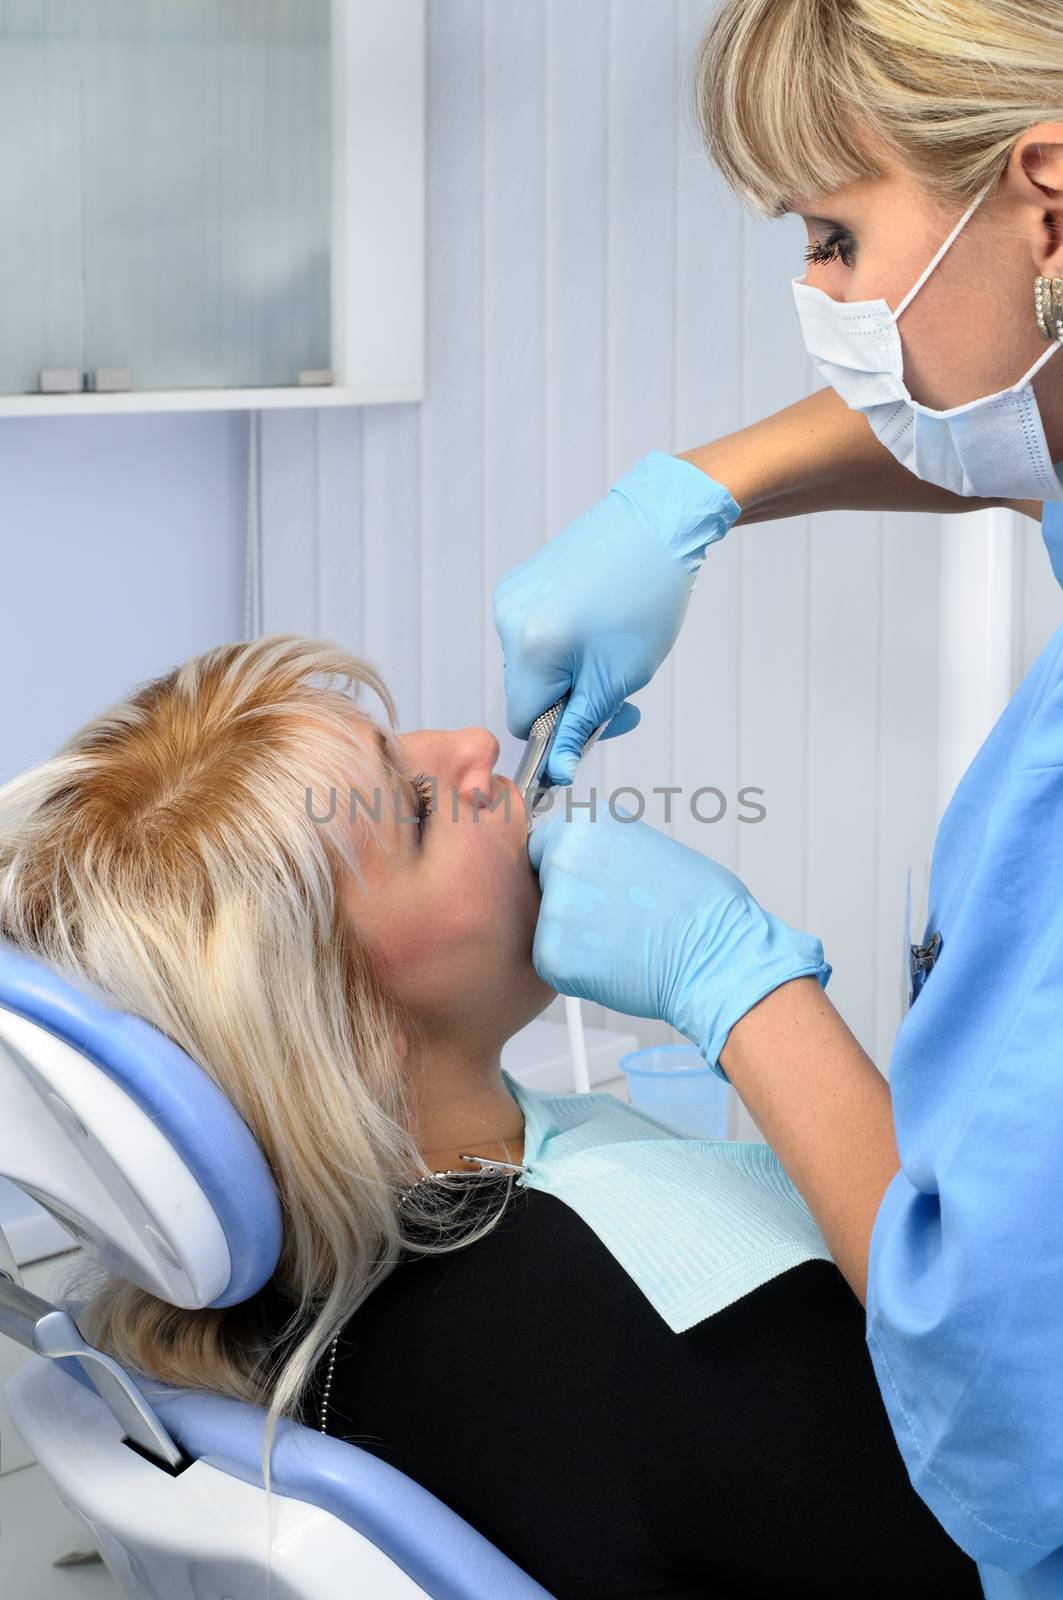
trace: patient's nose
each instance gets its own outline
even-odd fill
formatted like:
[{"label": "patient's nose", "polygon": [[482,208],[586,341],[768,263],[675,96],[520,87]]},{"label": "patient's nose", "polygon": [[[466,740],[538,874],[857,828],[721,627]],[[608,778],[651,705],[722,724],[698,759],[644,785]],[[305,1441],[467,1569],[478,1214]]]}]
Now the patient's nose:
[{"label": "patient's nose", "polygon": [[488,771],[493,771],[500,755],[500,746],[498,738],[486,728],[475,726],[467,730],[462,730],[474,739],[479,755],[487,766]]},{"label": "patient's nose", "polygon": [[471,794],[476,787],[486,794],[490,788],[490,779],[500,754],[499,741],[487,728],[473,725],[459,729],[439,730],[423,729],[405,736],[409,757],[421,770],[434,776],[442,790],[453,788],[459,795]]},{"label": "patient's nose", "polygon": [[460,792],[465,793],[477,788],[486,793],[490,787],[490,779],[500,752],[499,741],[487,728],[471,726],[454,732],[452,736],[451,753],[454,764],[454,781]]}]

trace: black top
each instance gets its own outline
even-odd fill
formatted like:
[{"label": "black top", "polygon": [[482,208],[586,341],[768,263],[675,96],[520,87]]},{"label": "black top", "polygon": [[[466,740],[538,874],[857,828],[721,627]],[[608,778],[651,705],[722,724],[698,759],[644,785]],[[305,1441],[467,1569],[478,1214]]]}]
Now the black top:
[{"label": "black top", "polygon": [[[326,1429],[395,1465],[447,1503],[560,1600],[728,1600],[751,1596],[980,1598],[982,1591],[973,1563],[953,1544],[911,1486],[883,1407],[865,1342],[863,1310],[833,1263],[813,1261],[791,1269],[685,1333],[675,1334],[581,1217],[556,1197],[514,1186],[502,1219],[488,1236],[447,1256],[406,1258],[353,1316],[339,1342]],[[318,1429],[324,1359],[306,1403],[305,1422]],[[481,1183],[495,1207],[506,1186]]]}]

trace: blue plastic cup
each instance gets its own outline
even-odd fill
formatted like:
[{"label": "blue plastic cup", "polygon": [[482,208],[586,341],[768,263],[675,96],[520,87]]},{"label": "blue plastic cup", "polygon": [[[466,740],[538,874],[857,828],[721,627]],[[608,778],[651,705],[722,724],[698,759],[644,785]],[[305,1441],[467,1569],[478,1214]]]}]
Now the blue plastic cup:
[{"label": "blue plastic cup", "polygon": [[695,1137],[722,1141],[727,1140],[730,1085],[711,1070],[695,1046],[683,1044],[645,1048],[621,1057],[620,1065],[627,1077],[631,1104]]}]

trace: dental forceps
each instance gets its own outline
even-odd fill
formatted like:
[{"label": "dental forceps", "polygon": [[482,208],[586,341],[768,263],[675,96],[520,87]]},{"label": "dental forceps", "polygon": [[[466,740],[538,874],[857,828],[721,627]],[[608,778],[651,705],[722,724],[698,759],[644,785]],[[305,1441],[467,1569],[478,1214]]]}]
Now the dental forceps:
[{"label": "dental forceps", "polygon": [[[537,717],[533,724],[513,781],[526,805],[529,829],[533,818],[542,807],[548,790],[555,786],[547,774],[546,767],[569,695],[565,695]],[[596,728],[583,746],[582,757],[586,755],[608,725],[608,719]]]}]

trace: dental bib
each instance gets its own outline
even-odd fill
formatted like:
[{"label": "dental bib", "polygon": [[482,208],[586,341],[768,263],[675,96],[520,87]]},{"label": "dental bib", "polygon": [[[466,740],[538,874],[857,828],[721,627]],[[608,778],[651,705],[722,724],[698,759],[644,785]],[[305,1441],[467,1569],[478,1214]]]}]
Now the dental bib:
[{"label": "dental bib", "polygon": [[1063,479],[1053,462],[1032,379],[1059,350],[1059,342],[1050,345],[1018,382],[1003,391],[941,411],[914,401],[905,385],[903,353],[897,321],[990,191],[991,183],[978,195],[894,312],[884,299],[841,302],[796,277],[791,283],[806,350],[823,378],[853,410],[862,411],[880,442],[915,476],[965,497],[1063,501]]},{"label": "dental bib", "polygon": [[810,1213],[769,1146],[760,1143],[720,1142],[692,1137],[607,1093],[553,1094],[520,1085],[503,1070],[505,1084],[525,1116],[524,1157],[517,1185],[554,1195],[582,1217],[674,1332],[679,1333],[708,1318],[781,1273],[810,1259],[833,1259]]}]

